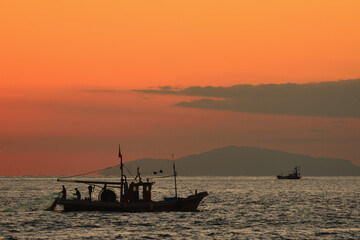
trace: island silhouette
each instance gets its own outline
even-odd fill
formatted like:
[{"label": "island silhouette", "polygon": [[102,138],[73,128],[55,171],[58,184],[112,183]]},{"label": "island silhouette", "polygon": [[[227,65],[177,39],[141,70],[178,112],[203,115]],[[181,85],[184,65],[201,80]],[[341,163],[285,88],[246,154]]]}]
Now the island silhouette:
[{"label": "island silhouette", "polygon": [[[192,154],[175,160],[177,171],[179,175],[188,176],[203,176],[207,175],[212,176],[274,176],[291,171],[296,166],[301,167],[302,176],[360,176],[360,167],[353,164],[350,161],[342,159],[312,157],[307,155],[297,154],[276,150],[254,147],[248,147],[228,146],[197,154]],[[163,159],[143,158],[132,161],[126,162],[126,166],[130,171],[135,172],[138,166],[139,166],[143,175],[166,174],[171,173],[172,163],[171,159]],[[119,167],[113,167],[100,172],[101,175],[111,176],[119,174]]]}]

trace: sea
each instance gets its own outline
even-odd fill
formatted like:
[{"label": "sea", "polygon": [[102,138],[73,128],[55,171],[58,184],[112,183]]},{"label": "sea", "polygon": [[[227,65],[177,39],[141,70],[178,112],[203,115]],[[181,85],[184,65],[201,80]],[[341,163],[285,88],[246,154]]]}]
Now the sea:
[{"label": "sea", "polygon": [[[178,195],[184,197],[197,191],[206,191],[210,194],[199,205],[198,212],[125,213],[113,212],[63,212],[60,207],[53,211],[46,211],[62,188],[64,183],[69,198],[73,197],[74,189],[79,188],[83,198],[88,197],[87,185],[64,182],[57,182],[58,177],[31,176],[33,177],[0,177],[0,239],[360,239],[360,177],[304,177],[299,180],[277,180],[275,176],[253,177],[244,176],[226,177],[203,176],[199,177],[177,177]],[[153,199],[158,201],[166,197],[174,196],[174,182],[172,178],[150,179],[156,182],[153,187]],[[105,178],[89,177],[93,180],[119,181],[119,178],[109,177]],[[96,186],[92,198],[97,198],[96,194],[102,186]]]}]

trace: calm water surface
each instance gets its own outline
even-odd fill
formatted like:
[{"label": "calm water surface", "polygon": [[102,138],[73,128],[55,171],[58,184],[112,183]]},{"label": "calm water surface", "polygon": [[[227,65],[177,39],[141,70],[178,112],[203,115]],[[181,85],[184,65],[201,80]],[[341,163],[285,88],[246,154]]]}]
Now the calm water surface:
[{"label": "calm water surface", "polygon": [[[51,212],[42,210],[52,203],[52,198],[47,196],[55,192],[61,191],[61,183],[56,182],[57,177],[0,177],[0,239],[160,239],[164,238],[173,239],[360,239],[360,194],[359,177],[305,177],[300,180],[278,180],[273,177],[179,177],[180,196],[185,196],[196,189],[200,191],[206,190],[210,194],[199,206],[199,212],[191,213],[115,213],[93,212]],[[164,197],[173,195],[172,183],[171,179],[158,179],[154,187],[153,195],[156,200]],[[77,186],[86,198],[87,185],[74,185],[67,182],[68,196],[72,197],[73,189]],[[114,181],[118,178],[105,178]]]}]

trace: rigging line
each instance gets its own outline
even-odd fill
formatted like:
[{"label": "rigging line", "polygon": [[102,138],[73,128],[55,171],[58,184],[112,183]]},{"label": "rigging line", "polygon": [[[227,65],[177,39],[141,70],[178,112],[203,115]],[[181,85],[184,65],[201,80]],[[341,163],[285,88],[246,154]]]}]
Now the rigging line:
[{"label": "rigging line", "polygon": [[191,193],[193,193],[191,190],[184,182],[180,180],[181,184],[186,187],[189,191]]},{"label": "rigging line", "polygon": [[124,163],[123,165],[133,178],[134,178],[134,176],[131,172],[126,166]]},{"label": "rigging line", "polygon": [[167,175],[169,176],[165,176],[151,177],[147,179],[150,179],[163,178],[172,177],[172,175]]},{"label": "rigging line", "polygon": [[39,198],[33,200],[23,204],[21,204],[17,206],[3,210],[2,212],[10,212],[15,211],[22,208],[27,207],[34,204],[40,203],[50,198],[53,198],[54,196],[60,194],[57,192],[53,193],[52,193],[49,195]]},{"label": "rigging line", "polygon": [[117,165],[109,167],[106,167],[106,168],[93,171],[80,174],[76,175],[68,176],[60,177],[63,178],[69,178],[74,177],[87,175],[89,174],[98,172],[103,171],[107,169],[112,168],[119,166],[121,165],[119,164],[117,164]]}]

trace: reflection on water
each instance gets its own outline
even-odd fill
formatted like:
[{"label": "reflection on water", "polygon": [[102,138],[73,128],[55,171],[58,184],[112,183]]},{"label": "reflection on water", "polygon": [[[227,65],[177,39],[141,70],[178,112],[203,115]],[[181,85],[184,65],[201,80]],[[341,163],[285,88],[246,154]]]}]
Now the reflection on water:
[{"label": "reflection on water", "polygon": [[[190,213],[173,212],[169,213],[122,213],[100,212],[50,212],[42,210],[51,204],[52,198],[42,199],[56,192],[60,192],[62,184],[57,182],[55,177],[0,177],[0,210],[15,208],[11,212],[0,212],[0,238],[20,238],[63,239],[76,238],[99,239],[157,239],[161,238],[180,239],[197,239],[206,238],[225,239],[268,238],[279,239],[283,238],[294,239],[325,239],[358,238],[360,234],[360,196],[359,177],[305,177],[300,180],[278,180],[273,177],[179,177],[179,194],[183,196],[189,195],[189,190],[208,191],[209,195],[199,206],[200,212]],[[154,198],[159,199],[173,195],[172,183],[171,179],[159,179],[154,186]],[[87,185],[66,184],[69,198],[75,192],[73,188],[78,187],[85,198],[87,191]]]}]

